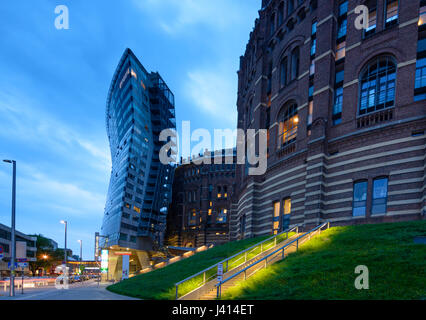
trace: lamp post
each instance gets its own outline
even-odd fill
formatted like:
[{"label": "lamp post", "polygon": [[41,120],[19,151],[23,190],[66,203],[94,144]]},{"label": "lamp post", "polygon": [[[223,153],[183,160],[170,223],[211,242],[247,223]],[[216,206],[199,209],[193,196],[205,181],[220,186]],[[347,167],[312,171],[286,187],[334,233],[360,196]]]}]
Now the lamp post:
[{"label": "lamp post", "polygon": [[15,223],[16,201],[16,160],[3,160],[4,162],[9,163],[13,165],[13,170],[12,193],[12,206],[11,229],[11,260],[10,264],[11,264],[10,268],[11,272],[10,279],[10,291],[9,293],[11,297],[15,296],[14,280],[15,274],[16,247],[15,232]]},{"label": "lamp post", "polygon": [[82,240],[78,240],[78,241],[80,244],[80,273],[82,272],[81,268],[82,270]]},{"label": "lamp post", "polygon": [[65,242],[64,255],[65,267],[66,269],[67,261],[67,221],[61,220],[60,223],[65,225]]}]

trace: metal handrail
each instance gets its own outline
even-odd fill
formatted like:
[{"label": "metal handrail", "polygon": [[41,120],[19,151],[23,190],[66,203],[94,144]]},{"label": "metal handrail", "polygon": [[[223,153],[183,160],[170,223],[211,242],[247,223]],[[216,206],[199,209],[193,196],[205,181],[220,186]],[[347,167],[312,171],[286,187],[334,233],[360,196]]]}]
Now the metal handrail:
[{"label": "metal handrail", "polygon": [[293,240],[288,243],[282,247],[270,253],[261,259],[250,265],[216,284],[215,287],[217,287],[217,297],[220,298],[221,294],[221,286],[225,283],[241,274],[251,268],[257,265],[263,261],[267,261],[268,258],[272,256],[281,251],[283,251],[287,248],[291,246],[295,241],[297,245],[297,250],[299,245],[299,240],[312,233],[318,230],[320,230],[325,226],[327,225],[327,229],[331,228],[330,227],[330,223],[328,222],[324,222],[324,223],[314,228]]},{"label": "metal handrail", "polygon": [[[203,282],[202,280],[201,284],[203,285],[212,278],[212,276],[206,279],[206,272],[216,268],[219,264],[223,264],[236,257],[239,255],[246,253],[246,255],[251,252],[255,249],[260,246],[262,247],[263,243],[275,239],[284,234],[287,233],[287,240],[288,238],[288,234],[294,230],[298,233],[299,225],[297,225],[292,228],[285,230],[280,233],[266,239],[258,243],[254,244],[254,245],[239,252],[201,271],[185,279],[175,283],[176,291],[175,298],[178,299],[178,289],[179,285],[200,275],[204,274]],[[232,270],[239,267],[247,261],[244,262],[230,270]],[[229,272],[228,267],[228,263],[225,272]],[[264,252],[261,248],[260,254]],[[242,258],[235,260],[238,261],[244,257],[240,257]],[[195,289],[194,290],[198,289],[199,287]],[[250,250],[250,252],[246,252]]]}]

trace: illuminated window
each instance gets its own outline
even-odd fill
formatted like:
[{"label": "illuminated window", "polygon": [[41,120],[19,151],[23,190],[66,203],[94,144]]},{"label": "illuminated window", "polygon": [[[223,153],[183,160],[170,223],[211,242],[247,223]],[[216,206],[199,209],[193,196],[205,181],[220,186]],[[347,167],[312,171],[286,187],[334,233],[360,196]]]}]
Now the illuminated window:
[{"label": "illuminated window", "polygon": [[346,51],[346,41],[344,41],[338,44],[337,43],[336,50],[336,55],[335,60],[337,61],[345,57]]},{"label": "illuminated window", "polygon": [[132,69],[131,70],[131,76],[137,79],[137,75],[135,71]]},{"label": "illuminated window", "polygon": [[222,196],[221,192],[221,188],[219,185],[217,188],[217,198],[221,198]]},{"label": "illuminated window", "polygon": [[307,123],[307,127],[308,135],[312,134],[311,133],[311,129],[313,120],[313,101],[310,101],[308,105],[308,112]]},{"label": "illuminated window", "polygon": [[373,182],[373,190],[372,209],[371,213],[374,214],[379,214],[386,213],[387,211],[387,207],[388,185],[388,179],[386,178],[378,178],[380,179],[375,179]]},{"label": "illuminated window", "polygon": [[130,209],[130,204],[126,203],[125,202],[125,207],[129,209]]},{"label": "illuminated window", "polygon": [[359,114],[361,115],[394,106],[396,75],[396,66],[391,57],[384,56],[376,59],[369,63],[364,69],[361,74],[360,84],[361,88],[360,95],[360,101]]},{"label": "illuminated window", "polygon": [[284,108],[281,113],[279,117],[279,128],[278,147],[280,148],[291,143],[296,140],[297,133],[299,120],[297,112],[297,105],[294,103],[288,103]]},{"label": "illuminated window", "polygon": [[368,26],[364,31],[364,37],[367,37],[375,33],[377,24],[377,0],[371,0],[366,3],[366,5],[369,10],[369,17]]},{"label": "illuminated window", "polygon": [[137,213],[141,213],[141,209],[135,206],[134,205],[133,210],[136,211]]},{"label": "illuminated window", "polygon": [[391,25],[396,24],[398,20],[398,11],[399,1],[397,0],[387,0],[386,3],[386,17],[385,15],[386,27],[387,27]]},{"label": "illuminated window", "polygon": [[358,182],[354,184],[353,197],[353,216],[365,216],[366,212],[366,211],[367,189],[368,185],[367,181],[361,181],[363,182]]},{"label": "illuminated window", "polygon": [[273,234],[277,234],[279,230],[280,224],[279,225],[280,209],[280,202],[278,201],[279,202],[274,202],[273,207]]},{"label": "illuminated window", "polygon": [[208,215],[211,216],[212,214],[212,209],[208,209]]},{"label": "illuminated window", "polygon": [[419,17],[418,25],[421,26],[425,24],[426,24],[426,5],[421,7],[420,6]]},{"label": "illuminated window", "polygon": [[221,209],[218,215],[216,220],[218,224],[219,223],[226,223],[227,221],[227,209],[223,209],[225,208]]}]

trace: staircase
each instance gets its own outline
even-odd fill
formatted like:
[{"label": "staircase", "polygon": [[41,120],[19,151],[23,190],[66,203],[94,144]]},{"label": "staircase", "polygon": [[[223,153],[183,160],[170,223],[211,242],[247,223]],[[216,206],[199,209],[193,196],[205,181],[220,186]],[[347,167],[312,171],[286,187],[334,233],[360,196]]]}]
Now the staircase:
[{"label": "staircase", "polygon": [[[263,268],[262,264],[259,265],[258,262],[276,250],[280,250],[290,242],[300,236],[300,233],[297,233],[282,243],[269,249],[246,262],[239,267],[232,270],[228,272],[223,275],[223,279],[232,278],[228,281],[227,281],[221,285],[222,293],[239,282],[248,279],[247,272],[242,271],[246,269],[251,269],[252,273],[249,275],[253,275],[257,271]],[[199,300],[213,300],[217,298],[217,289],[216,285],[217,283],[217,279],[212,280],[214,284],[211,289],[203,293],[199,298]]]},{"label": "staircase", "polygon": [[215,290],[207,292],[200,296],[200,300],[205,300],[220,299],[223,292],[225,292],[230,288],[247,279],[258,271],[265,268],[269,265],[282,260],[289,254],[298,251],[299,246],[305,242],[309,241],[313,237],[321,233],[322,229],[328,229],[330,226],[329,222],[325,222],[309,231],[303,234],[298,234],[289,239],[279,248],[275,248],[259,257],[250,261],[238,271],[235,272],[231,275],[224,276],[222,281],[218,282],[214,287]]},{"label": "staircase", "polygon": [[[176,284],[176,299],[183,300],[205,300],[217,298],[217,266],[222,263],[223,269],[223,279],[232,278],[232,283],[228,281],[222,285],[222,289],[231,286],[238,280],[244,279],[246,273],[241,271],[255,265],[261,260],[275,251],[280,250],[299,236],[299,227],[297,226],[279,234],[269,238],[222,261],[186,279],[181,281]],[[191,282],[197,282],[197,278],[199,282],[195,289],[179,298],[179,287]],[[295,234],[289,237],[293,231]]]}]

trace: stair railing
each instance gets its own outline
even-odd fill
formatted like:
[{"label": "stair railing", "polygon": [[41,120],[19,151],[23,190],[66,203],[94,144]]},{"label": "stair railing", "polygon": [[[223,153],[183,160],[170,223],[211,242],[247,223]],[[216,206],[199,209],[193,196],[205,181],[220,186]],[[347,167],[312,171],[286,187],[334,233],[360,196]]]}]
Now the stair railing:
[{"label": "stair railing", "polygon": [[[185,279],[180,281],[175,284],[175,300],[179,299],[179,287],[187,283],[194,282],[190,291],[184,294],[190,293],[198,289],[208,282],[217,277],[217,268],[219,264],[222,264],[224,274],[239,267],[251,259],[252,259],[280,243],[288,239],[289,233],[294,232],[297,234],[299,231],[299,224],[278,234],[268,238],[219,262]],[[258,249],[259,253],[255,253]]]},{"label": "stair railing", "polygon": [[[292,246],[296,246],[296,250],[297,252],[299,247],[306,239],[310,240],[314,232],[320,234],[323,229],[325,230],[330,228],[330,222],[325,222],[321,224],[286,244],[282,247],[272,252],[250,265],[242,269],[234,274],[223,280],[219,282],[215,285],[217,289],[217,298],[220,299],[221,297],[223,284],[224,284],[242,274],[244,274],[244,280],[255,273],[259,270],[267,267],[268,263],[274,262],[273,259],[278,260],[279,256],[283,259],[285,258],[285,250]],[[255,271],[249,275],[247,275],[247,270],[256,267]]]}]

